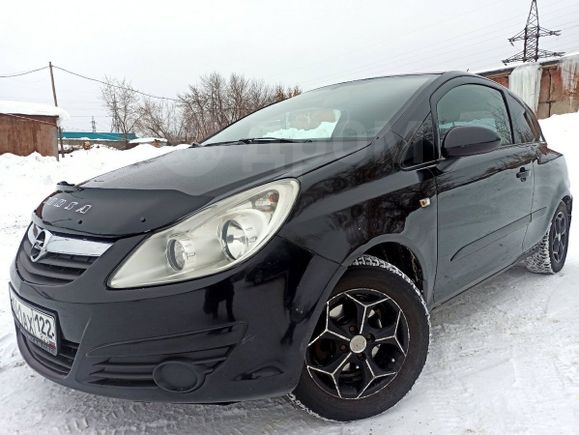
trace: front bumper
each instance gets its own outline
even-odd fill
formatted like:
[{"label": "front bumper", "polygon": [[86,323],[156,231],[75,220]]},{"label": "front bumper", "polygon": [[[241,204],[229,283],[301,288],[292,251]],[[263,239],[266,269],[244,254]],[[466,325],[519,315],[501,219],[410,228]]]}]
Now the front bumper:
[{"label": "front bumper", "polygon": [[106,279],[115,266],[143,237],[139,236],[118,241],[81,276],[71,283],[55,286],[33,284],[21,279],[17,260],[11,267],[11,285],[16,294],[24,301],[56,315],[59,327],[60,353],[55,357],[37,347],[17,328],[19,348],[26,362],[42,375],[60,384],[91,393],[134,400],[200,403],[216,403],[275,396],[290,392],[297,384],[303,365],[303,354],[325,300],[343,270],[339,265],[303,249],[277,236],[256,255],[235,269],[213,276],[187,282],[143,289],[111,290],[106,287]]}]

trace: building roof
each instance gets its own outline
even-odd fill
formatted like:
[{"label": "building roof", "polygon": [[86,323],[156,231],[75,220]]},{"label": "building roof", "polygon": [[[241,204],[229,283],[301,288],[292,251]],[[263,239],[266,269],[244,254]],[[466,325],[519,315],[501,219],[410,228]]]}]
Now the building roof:
[{"label": "building roof", "polygon": [[[487,77],[491,76],[500,75],[507,75],[511,73],[516,67],[529,64],[532,62],[527,63],[519,63],[507,66],[501,66],[493,68],[488,68],[478,71],[477,74],[482,75]],[[538,62],[542,67],[548,67],[555,66],[569,59],[575,58],[579,57],[579,51],[573,51],[575,52],[570,52],[561,57],[543,59]]]},{"label": "building roof", "polygon": [[14,101],[4,100],[0,100],[0,114],[8,114],[36,116],[50,116],[59,118],[60,120],[69,119],[69,116],[67,112],[61,108],[55,106],[37,103]]},{"label": "building roof", "polygon": [[63,139],[76,139],[80,140],[103,141],[123,141],[126,139],[131,140],[136,138],[136,134],[132,133],[128,134],[126,138],[123,133],[113,132],[82,132],[76,131],[72,132],[68,131],[63,131]]}]

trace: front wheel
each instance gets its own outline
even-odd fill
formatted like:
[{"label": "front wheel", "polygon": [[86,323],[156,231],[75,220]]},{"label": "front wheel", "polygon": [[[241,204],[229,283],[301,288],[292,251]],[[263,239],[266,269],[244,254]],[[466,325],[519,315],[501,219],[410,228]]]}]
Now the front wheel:
[{"label": "front wheel", "polygon": [[430,330],[428,312],[420,293],[412,281],[397,268],[375,257],[361,256],[340,281],[327,302],[307,347],[304,367],[298,386],[290,397],[296,404],[317,415],[327,419],[345,421],[369,417],[383,412],[401,400],[411,388],[422,370],[428,351]]}]

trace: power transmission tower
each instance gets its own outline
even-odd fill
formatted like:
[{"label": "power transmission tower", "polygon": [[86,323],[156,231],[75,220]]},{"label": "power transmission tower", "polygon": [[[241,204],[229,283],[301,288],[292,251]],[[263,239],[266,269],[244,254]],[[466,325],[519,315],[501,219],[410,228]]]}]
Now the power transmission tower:
[{"label": "power transmission tower", "polygon": [[94,118],[94,116],[92,116],[91,125],[93,134],[94,133],[96,133],[96,122]]},{"label": "power transmission tower", "polygon": [[508,40],[513,46],[515,41],[524,41],[524,50],[502,61],[506,65],[515,62],[526,62],[537,61],[541,58],[552,57],[561,57],[565,52],[556,52],[539,49],[539,41],[541,37],[552,36],[559,36],[562,31],[552,31],[541,27],[539,23],[539,16],[537,4],[537,0],[532,0],[529,14],[526,26],[523,30]]}]

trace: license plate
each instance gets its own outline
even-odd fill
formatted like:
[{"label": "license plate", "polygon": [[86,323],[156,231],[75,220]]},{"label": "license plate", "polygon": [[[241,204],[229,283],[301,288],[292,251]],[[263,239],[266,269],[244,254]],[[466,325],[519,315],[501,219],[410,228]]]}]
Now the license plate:
[{"label": "license plate", "polygon": [[27,338],[35,344],[53,355],[57,355],[58,350],[56,321],[56,317],[27,304],[19,299],[10,289],[10,297],[13,314],[22,331],[26,334]]}]

